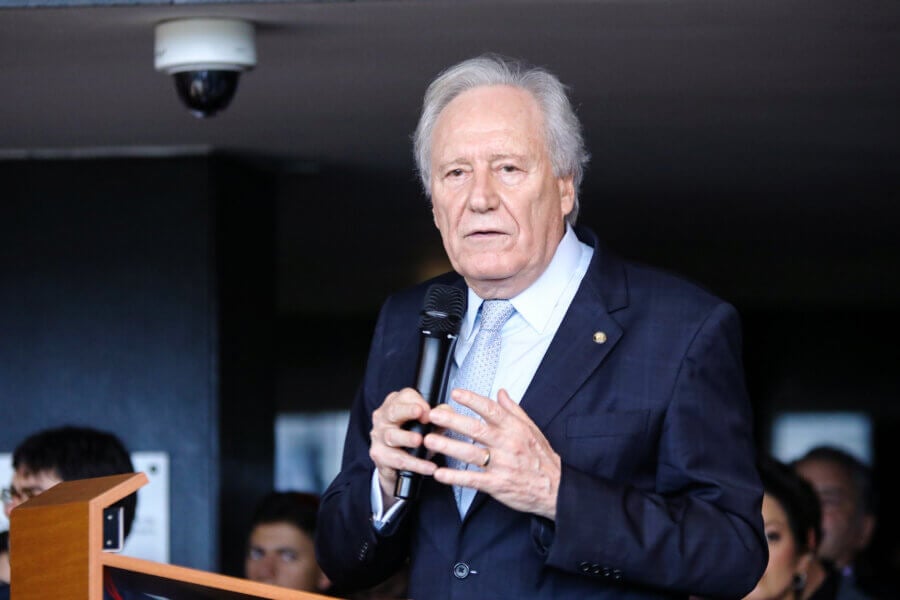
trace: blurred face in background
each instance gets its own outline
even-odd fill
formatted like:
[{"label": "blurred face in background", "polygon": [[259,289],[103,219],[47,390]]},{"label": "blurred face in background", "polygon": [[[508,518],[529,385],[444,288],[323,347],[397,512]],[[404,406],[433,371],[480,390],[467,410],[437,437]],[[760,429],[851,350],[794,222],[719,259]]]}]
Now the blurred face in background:
[{"label": "blurred face in background", "polygon": [[14,472],[9,489],[9,499],[4,498],[4,511],[7,518],[15,507],[29,499],[42,493],[62,481],[55,471],[45,471],[33,472],[26,468],[21,466]]},{"label": "blurred face in background", "polygon": [[859,497],[850,473],[842,466],[833,462],[824,460],[809,459],[796,464],[796,471],[813,486],[819,498],[822,511],[822,541],[819,548],[819,556],[834,563],[839,569],[852,563],[858,553],[865,548],[869,541],[874,528],[874,516],[864,514]]},{"label": "blurred face in background", "polygon": [[763,499],[762,512],[769,553],[769,560],[766,570],[754,590],[747,596],[745,600],[789,600],[799,596],[794,589],[794,576],[806,572],[811,556],[808,552],[803,552],[794,538],[789,525],[787,515],[781,504],[772,496],[765,494]]},{"label": "blurred face in background", "polygon": [[315,559],[313,538],[289,522],[259,524],[251,532],[245,566],[247,579],[302,591],[320,591],[326,589],[329,582],[318,566]]}]

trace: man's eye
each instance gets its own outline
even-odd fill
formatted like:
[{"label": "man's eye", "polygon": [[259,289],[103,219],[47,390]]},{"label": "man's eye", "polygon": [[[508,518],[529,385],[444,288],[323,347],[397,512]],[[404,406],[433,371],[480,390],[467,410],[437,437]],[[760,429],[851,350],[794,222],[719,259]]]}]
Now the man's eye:
[{"label": "man's eye", "polygon": [[501,167],[502,170],[507,173],[511,173],[515,172],[519,170],[515,165],[505,165]]},{"label": "man's eye", "polygon": [[766,537],[769,542],[777,542],[781,540],[781,535],[779,532],[771,531],[773,532],[768,532],[766,533]]},{"label": "man's eye", "polygon": [[447,176],[450,177],[459,177],[463,175],[463,170],[458,168],[457,169],[453,169],[449,171],[448,170]]},{"label": "man's eye", "polygon": [[260,560],[264,557],[264,552],[259,548],[250,548],[248,552],[248,557],[252,560]]},{"label": "man's eye", "polygon": [[289,550],[280,550],[279,555],[280,559],[284,562],[292,562],[296,561],[297,557],[297,553],[293,551]]}]

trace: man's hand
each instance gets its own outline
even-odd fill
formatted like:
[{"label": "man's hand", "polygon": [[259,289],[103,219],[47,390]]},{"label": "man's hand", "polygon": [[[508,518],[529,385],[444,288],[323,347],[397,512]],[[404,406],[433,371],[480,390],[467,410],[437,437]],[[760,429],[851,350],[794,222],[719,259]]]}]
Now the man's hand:
[{"label": "man's hand", "polygon": [[428,423],[430,417],[429,406],[418,392],[410,387],[388,394],[381,406],[372,413],[373,426],[370,435],[371,442],[369,454],[377,469],[385,510],[395,503],[394,492],[399,470],[407,470],[425,475],[432,475],[437,467],[434,463],[411,456],[406,449],[420,446],[423,441],[420,434],[402,429],[402,425],[408,421],[417,420],[424,424]]},{"label": "man's hand", "polygon": [[453,400],[471,409],[482,417],[483,421],[456,413],[451,407],[442,404],[430,411],[430,421],[434,425],[449,429],[471,438],[480,445],[464,442],[436,433],[425,436],[425,448],[483,468],[483,471],[437,468],[433,474],[435,480],[446,484],[470,487],[485,492],[503,504],[518,511],[539,515],[555,521],[557,497],[561,474],[561,458],[554,451],[543,434],[521,407],[512,401],[505,390],[500,390],[497,402],[465,390],[455,389],[452,393]]}]

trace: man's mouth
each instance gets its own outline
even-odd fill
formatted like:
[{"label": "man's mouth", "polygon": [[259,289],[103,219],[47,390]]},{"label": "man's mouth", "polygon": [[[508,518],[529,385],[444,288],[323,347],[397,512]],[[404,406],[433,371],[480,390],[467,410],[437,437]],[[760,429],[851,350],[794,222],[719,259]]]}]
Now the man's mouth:
[{"label": "man's mouth", "polygon": [[498,236],[505,235],[505,233],[499,230],[494,230],[486,229],[484,230],[477,230],[469,233],[464,237],[477,239],[494,237]]}]

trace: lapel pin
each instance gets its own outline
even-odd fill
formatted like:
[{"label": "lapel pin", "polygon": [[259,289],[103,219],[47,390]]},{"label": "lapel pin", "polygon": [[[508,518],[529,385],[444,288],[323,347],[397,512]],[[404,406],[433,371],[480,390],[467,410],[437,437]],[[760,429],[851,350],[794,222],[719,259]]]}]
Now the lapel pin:
[{"label": "lapel pin", "polygon": [[598,344],[602,344],[606,342],[607,336],[605,332],[602,331],[598,331],[593,334],[593,341]]}]

